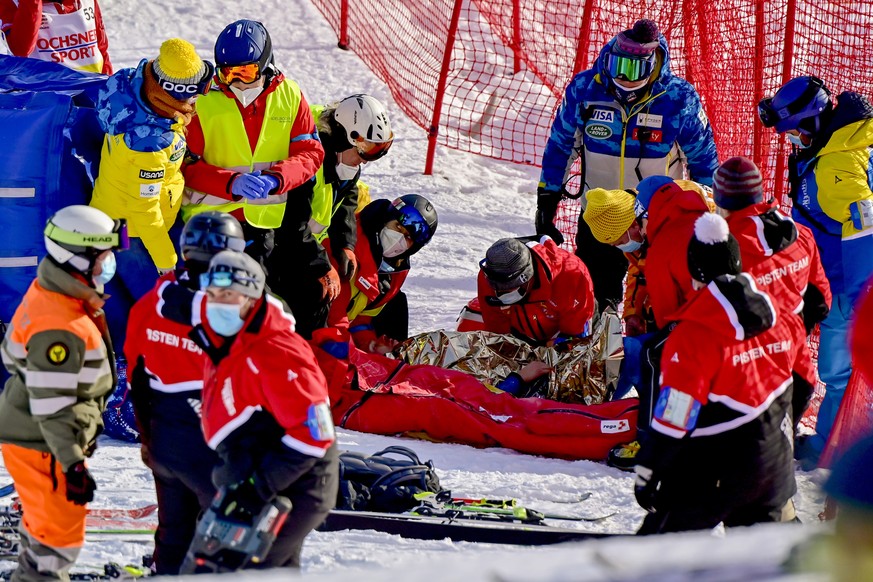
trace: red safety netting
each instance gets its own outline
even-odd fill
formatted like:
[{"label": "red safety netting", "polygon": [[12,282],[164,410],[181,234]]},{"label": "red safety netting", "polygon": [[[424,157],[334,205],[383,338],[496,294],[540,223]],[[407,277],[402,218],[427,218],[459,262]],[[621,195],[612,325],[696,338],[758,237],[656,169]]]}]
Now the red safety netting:
[{"label": "red safety netting", "polygon": [[[673,72],[694,83],[714,130],[720,159],[742,154],[754,159],[761,169],[768,187],[784,202],[787,146],[773,132],[762,127],[756,117],[756,103],[795,75],[814,74],[822,78],[835,94],[848,89],[873,95],[873,76],[868,72],[873,59],[873,2],[866,0],[612,0],[382,0],[376,3],[341,0],[312,0],[336,31],[341,45],[352,49],[387,85],[400,108],[428,133],[429,149],[425,172],[432,170],[434,148],[438,144],[508,161],[538,165],[565,87],[574,74],[593,65],[603,44],[641,17],[655,19],[669,43]],[[565,200],[556,220],[570,247],[573,243],[579,211],[579,201]],[[567,183],[569,192],[578,191],[578,181]]]}]

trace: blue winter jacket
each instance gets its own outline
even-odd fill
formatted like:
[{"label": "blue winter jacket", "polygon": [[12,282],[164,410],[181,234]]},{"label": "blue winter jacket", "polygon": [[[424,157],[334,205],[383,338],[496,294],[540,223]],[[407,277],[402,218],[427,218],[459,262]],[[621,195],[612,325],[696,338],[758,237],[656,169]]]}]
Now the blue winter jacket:
[{"label": "blue winter jacket", "polygon": [[811,228],[821,253],[821,260],[834,296],[845,294],[853,305],[873,272],[873,165],[873,106],[862,96],[853,92],[843,92],[837,99],[837,106],[826,129],[814,139],[810,149],[797,151],[789,158],[791,197],[794,202],[793,217],[799,222]]},{"label": "blue winter jacket", "polygon": [[584,146],[583,172],[585,177],[584,191],[590,188],[623,189],[635,187],[643,178],[654,175],[668,175],[674,178],[682,178],[686,167],[691,179],[709,186],[718,163],[712,129],[702,108],[699,96],[691,84],[671,73],[669,51],[663,34],[657,54],[657,77],[647,97],[624,108],[609,90],[612,81],[606,76],[604,63],[614,39],[603,48],[594,67],[575,76],[566,89],[565,97],[558,111],[544,152],[540,185],[551,191],[559,191],[566,182],[572,162],[579,156],[580,141]]}]

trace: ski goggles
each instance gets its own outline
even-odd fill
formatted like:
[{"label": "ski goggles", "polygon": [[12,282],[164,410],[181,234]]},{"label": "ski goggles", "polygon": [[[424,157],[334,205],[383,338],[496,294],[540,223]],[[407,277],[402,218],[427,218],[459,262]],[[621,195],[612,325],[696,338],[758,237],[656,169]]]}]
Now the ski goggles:
[{"label": "ski goggles", "polygon": [[259,63],[249,63],[249,64],[229,66],[219,67],[218,72],[219,80],[223,83],[229,85],[232,81],[237,80],[247,84],[253,82],[259,78],[261,74]]},{"label": "ski goggles", "polygon": [[611,78],[633,82],[642,80],[650,76],[653,70],[655,61],[654,54],[648,57],[641,58],[609,53],[606,60],[606,66],[608,73]]},{"label": "ski goggles", "polygon": [[209,61],[204,61],[205,67],[204,75],[196,83],[182,83],[169,79],[162,78],[152,69],[154,75],[160,87],[175,100],[184,102],[188,102],[200,95],[207,92],[211,83],[215,70],[214,65]]},{"label": "ski goggles", "polygon": [[388,141],[379,143],[369,142],[362,142],[368,145],[367,149],[362,149],[362,143],[358,142],[356,149],[359,157],[365,161],[375,161],[385,156],[393,143],[393,132]]},{"label": "ski goggles", "polygon": [[243,240],[220,233],[205,231],[193,230],[189,232],[183,232],[180,242],[182,247],[195,247],[204,249],[213,254],[223,250],[228,249],[240,252],[245,250],[246,244]]},{"label": "ski goggles", "polygon": [[202,291],[210,287],[214,287],[226,289],[236,284],[246,287],[258,289],[258,279],[254,277],[246,271],[222,265],[216,265],[215,267],[211,267],[209,271],[200,275],[200,287]]},{"label": "ski goggles", "polygon": [[74,246],[94,248],[100,250],[126,250],[130,248],[126,219],[119,219],[114,221],[113,230],[109,233],[84,233],[69,231],[61,228],[49,221],[44,230],[44,235],[51,240],[58,243]]},{"label": "ski goggles", "polygon": [[415,244],[424,244],[428,242],[431,236],[431,230],[430,226],[418,210],[413,206],[408,205],[401,201],[396,201],[394,206],[398,213],[397,219],[401,226],[405,228]]}]

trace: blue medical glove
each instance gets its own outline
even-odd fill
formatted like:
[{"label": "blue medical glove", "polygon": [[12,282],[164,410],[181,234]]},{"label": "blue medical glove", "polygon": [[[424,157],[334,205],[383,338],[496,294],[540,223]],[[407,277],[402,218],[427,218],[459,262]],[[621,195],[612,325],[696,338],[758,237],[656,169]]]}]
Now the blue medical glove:
[{"label": "blue medical glove", "polygon": [[270,174],[263,174],[259,176],[259,177],[265,187],[267,194],[271,193],[278,189],[279,185],[279,180],[274,176]]},{"label": "blue medical glove", "polygon": [[231,192],[233,195],[248,199],[259,199],[266,198],[268,191],[265,183],[260,175],[260,171],[251,173],[241,174],[236,177],[231,185]]}]

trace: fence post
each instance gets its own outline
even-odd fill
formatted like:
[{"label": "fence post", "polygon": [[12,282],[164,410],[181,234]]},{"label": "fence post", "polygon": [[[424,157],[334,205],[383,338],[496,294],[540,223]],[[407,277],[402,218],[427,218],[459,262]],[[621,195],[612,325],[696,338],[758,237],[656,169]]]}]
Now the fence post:
[{"label": "fence post", "polygon": [[[796,12],[796,0],[788,0],[786,9],[785,38],[783,51],[784,57],[782,75],[782,84],[787,83],[790,79],[792,74],[795,36]],[[777,154],[777,160],[775,172],[774,192],[782,192],[783,186],[786,160],[785,157],[784,148],[780,147]]]},{"label": "fence post", "polygon": [[444,97],[446,84],[461,11],[462,5],[465,0],[455,0],[447,37],[440,73],[437,84],[431,124],[428,133],[428,147],[424,172],[425,175],[431,175],[433,170],[433,164],[441,114],[441,110]]},{"label": "fence post", "polygon": [[349,0],[341,0],[340,5],[340,26],[338,47],[343,50],[348,50],[349,46],[348,27],[348,20]]},{"label": "fence post", "polygon": [[521,28],[520,19],[521,13],[520,0],[512,0],[512,43],[511,47],[513,51],[513,73],[515,74],[521,71],[521,60],[519,55],[521,48]]},{"label": "fence post", "polygon": [[[755,15],[755,45],[754,49],[753,106],[756,110],[758,104],[763,97],[764,43],[765,15],[764,2],[759,0],[756,4]],[[757,114],[755,113],[753,119],[753,161],[760,168],[762,167],[763,157],[763,124],[757,122]]]},{"label": "fence post", "polygon": [[595,0],[585,0],[577,45],[575,62],[571,78],[580,72],[588,69],[588,58],[587,49],[590,39],[592,14],[594,7]]}]

